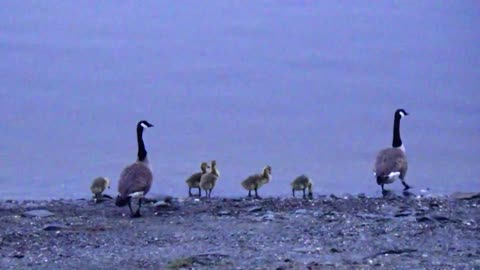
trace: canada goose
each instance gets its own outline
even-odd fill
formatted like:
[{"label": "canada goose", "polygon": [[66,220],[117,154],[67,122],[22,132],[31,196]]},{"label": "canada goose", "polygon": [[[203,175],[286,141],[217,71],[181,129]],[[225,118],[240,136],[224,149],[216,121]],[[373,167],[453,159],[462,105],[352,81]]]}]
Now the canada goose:
[{"label": "canada goose", "polygon": [[404,147],[400,135],[400,119],[409,114],[404,109],[397,109],[394,115],[394,120],[393,135],[392,148],[383,149],[378,154],[375,161],[374,174],[378,185],[381,185],[382,192],[385,192],[384,185],[385,184],[393,183],[396,178],[400,178],[405,190],[407,190],[411,187],[406,183],[404,179],[408,169],[408,165]]},{"label": "canada goose", "polygon": [[102,200],[102,193],[108,188],[110,188],[110,181],[108,178],[104,177],[96,177],[92,182],[90,189],[94,196],[94,202],[97,203]]},{"label": "canada goose", "polygon": [[203,190],[205,190],[206,195],[209,199],[211,197],[211,193],[220,175],[220,173],[216,167],[216,160],[212,160],[211,163],[211,172],[202,175],[201,178],[199,185]]},{"label": "canada goose", "polygon": [[292,194],[294,198],[295,196],[295,191],[298,190],[302,190],[303,192],[303,198],[306,198],[306,194],[305,192],[307,188],[308,190],[308,196],[311,198],[313,195],[312,191],[313,187],[313,184],[311,180],[308,176],[304,175],[301,175],[296,178],[296,180],[295,178],[291,184],[292,190]]},{"label": "canada goose", "polygon": [[[116,206],[122,207],[128,204],[131,213],[131,217],[141,217],[140,209],[142,205],[143,197],[147,194],[151,187],[153,178],[152,172],[147,155],[143,139],[143,130],[154,126],[147,121],[143,120],[138,122],[136,130],[137,134],[138,152],[138,158],[136,162],[128,166],[122,171],[119,179],[118,190],[119,193],[116,199]],[[135,213],[133,211],[131,205],[131,198],[138,198],[138,207]]]},{"label": "canada goose", "polygon": [[199,196],[201,196],[201,189],[199,185],[201,180],[202,175],[206,174],[209,167],[207,163],[206,162],[202,162],[200,168],[201,168],[201,172],[198,172],[191,175],[186,181],[187,184],[189,188],[189,195],[190,197],[193,196],[191,192],[191,189],[194,188],[198,188]]},{"label": "canada goose", "polygon": [[271,174],[272,172],[272,168],[268,165],[264,167],[264,168],[260,174],[256,174],[249,176],[244,180],[240,183],[247,191],[248,189],[248,197],[251,197],[251,191],[254,190],[255,192],[255,198],[259,198],[257,190],[263,185],[268,183],[272,178]]}]

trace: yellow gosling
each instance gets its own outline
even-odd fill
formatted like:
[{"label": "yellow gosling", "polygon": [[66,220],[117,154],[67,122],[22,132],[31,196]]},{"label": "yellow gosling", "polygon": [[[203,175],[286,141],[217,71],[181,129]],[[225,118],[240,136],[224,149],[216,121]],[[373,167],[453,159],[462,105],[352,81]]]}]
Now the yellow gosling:
[{"label": "yellow gosling", "polygon": [[303,198],[306,198],[306,189],[308,189],[308,195],[311,199],[313,196],[313,185],[312,181],[308,176],[304,175],[301,175],[297,177],[297,178],[293,180],[291,184],[293,197],[295,197],[295,191],[300,190],[304,191],[303,192]]},{"label": "yellow gosling", "polygon": [[269,183],[269,182],[272,178],[271,173],[272,175],[272,168],[268,165],[263,168],[262,173],[258,174],[251,175],[241,182],[241,184],[247,191],[248,189],[248,197],[251,197],[251,191],[254,190],[255,192],[255,196],[256,198],[260,198],[258,195],[258,189],[265,184]]},{"label": "yellow gosling", "polygon": [[205,190],[205,191],[207,198],[211,198],[211,193],[220,175],[219,171],[216,167],[216,161],[212,159],[211,166],[211,172],[205,174],[201,176],[201,179],[199,185],[201,189]]},{"label": "yellow gosling", "polygon": [[186,182],[189,188],[189,195],[190,197],[193,196],[191,192],[192,188],[198,188],[198,196],[202,197],[201,196],[201,192],[200,183],[202,175],[206,174],[207,173],[207,169],[210,168],[206,162],[202,162],[200,167],[201,171],[193,174],[186,180]]}]

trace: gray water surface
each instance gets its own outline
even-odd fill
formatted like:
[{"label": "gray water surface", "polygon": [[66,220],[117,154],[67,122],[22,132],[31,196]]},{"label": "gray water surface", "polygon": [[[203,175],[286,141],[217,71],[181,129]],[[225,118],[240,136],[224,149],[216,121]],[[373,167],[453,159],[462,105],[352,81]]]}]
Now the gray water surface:
[{"label": "gray water surface", "polygon": [[[289,182],[299,174],[306,173],[314,179],[316,193],[359,193],[378,194],[380,190],[372,176],[372,164],[377,151],[391,144],[393,111],[400,106],[411,114],[402,121],[402,134],[410,164],[406,180],[418,192],[427,188],[436,193],[480,189],[479,143],[480,83],[480,7],[476,1],[433,1],[361,1],[149,1],[135,2],[101,1],[1,1],[0,6],[0,198],[42,199],[53,198],[73,198],[89,196],[89,185],[94,176],[105,175],[113,180],[111,194],[116,194],[117,179],[122,169],[136,158],[135,123],[145,118],[156,126],[145,133],[145,139],[155,176],[152,192],[181,196],[186,194],[185,178],[199,169],[200,161],[216,159],[222,175],[212,196],[240,196],[246,194],[239,183],[247,175],[258,172],[268,163],[273,169],[273,181],[259,191],[264,196],[289,195]],[[402,184],[396,183],[389,187],[400,191]]]}]

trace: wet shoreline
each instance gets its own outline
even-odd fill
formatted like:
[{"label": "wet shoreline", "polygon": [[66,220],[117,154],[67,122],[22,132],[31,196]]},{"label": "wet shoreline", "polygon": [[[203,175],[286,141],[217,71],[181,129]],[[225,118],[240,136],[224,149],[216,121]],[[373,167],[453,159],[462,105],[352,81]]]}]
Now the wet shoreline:
[{"label": "wet shoreline", "polygon": [[182,199],[154,200],[145,206],[142,218],[134,219],[128,218],[128,208],[117,208],[110,199],[96,205],[90,200],[19,201],[13,200],[0,201],[0,225],[3,229],[0,238],[0,269],[63,269],[68,268],[93,269],[111,268],[124,269],[132,268],[149,269],[268,269],[391,268],[411,269],[426,268],[480,268],[480,196],[473,194],[460,194],[438,197],[406,196],[391,194],[384,198],[373,198],[361,195],[321,196],[311,200],[287,198],[265,198],[261,200],[250,200],[242,198]]}]

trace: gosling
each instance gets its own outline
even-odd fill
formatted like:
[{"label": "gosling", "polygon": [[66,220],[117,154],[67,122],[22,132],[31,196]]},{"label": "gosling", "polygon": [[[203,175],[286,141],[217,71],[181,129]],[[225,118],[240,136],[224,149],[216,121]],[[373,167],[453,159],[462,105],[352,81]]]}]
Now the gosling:
[{"label": "gosling", "polygon": [[311,198],[313,197],[313,193],[312,188],[313,190],[313,184],[311,180],[308,176],[304,175],[301,175],[294,179],[291,184],[293,197],[295,198],[295,191],[300,190],[304,191],[303,192],[303,198],[306,199],[306,189],[308,189],[308,197]]},{"label": "gosling", "polygon": [[205,190],[206,195],[207,199],[211,197],[211,193],[220,175],[220,173],[216,167],[216,161],[212,159],[211,164],[211,172],[205,174],[201,176],[201,179],[199,185],[201,189]]},{"label": "gosling", "polygon": [[187,184],[189,188],[189,190],[188,192],[190,197],[192,197],[193,196],[191,191],[193,187],[194,188],[198,188],[198,196],[201,197],[201,192],[200,183],[202,175],[203,175],[207,173],[207,169],[210,168],[206,162],[202,162],[200,168],[201,168],[201,172],[198,172],[191,175],[186,181]]},{"label": "gosling", "polygon": [[97,203],[101,201],[103,197],[103,192],[108,188],[110,188],[110,181],[108,178],[104,177],[98,177],[94,179],[91,185],[90,189],[93,194],[93,199],[95,203]]},{"label": "gosling", "polygon": [[267,165],[260,174],[256,174],[249,176],[244,180],[240,183],[247,191],[248,189],[248,197],[251,197],[251,191],[254,190],[255,192],[255,198],[260,198],[258,195],[258,189],[265,184],[269,183],[269,182],[272,178],[271,173],[272,175],[272,169],[271,167]]}]

